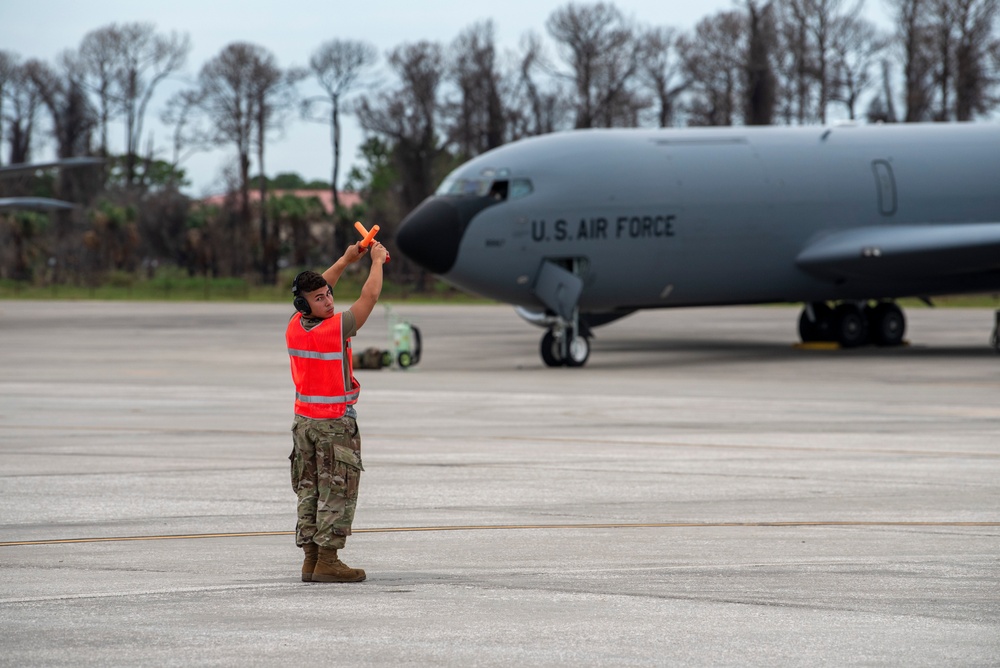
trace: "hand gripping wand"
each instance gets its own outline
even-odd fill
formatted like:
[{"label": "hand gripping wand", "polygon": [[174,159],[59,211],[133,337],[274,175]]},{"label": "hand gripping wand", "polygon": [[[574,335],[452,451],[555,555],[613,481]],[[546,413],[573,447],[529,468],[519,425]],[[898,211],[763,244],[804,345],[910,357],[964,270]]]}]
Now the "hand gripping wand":
[{"label": "hand gripping wand", "polygon": [[[375,236],[380,229],[379,225],[373,225],[370,231],[364,227],[361,222],[355,222],[354,226],[363,238],[360,244],[361,248],[366,249],[370,246]],[[387,264],[390,260],[390,257],[387,251],[385,261]]]}]

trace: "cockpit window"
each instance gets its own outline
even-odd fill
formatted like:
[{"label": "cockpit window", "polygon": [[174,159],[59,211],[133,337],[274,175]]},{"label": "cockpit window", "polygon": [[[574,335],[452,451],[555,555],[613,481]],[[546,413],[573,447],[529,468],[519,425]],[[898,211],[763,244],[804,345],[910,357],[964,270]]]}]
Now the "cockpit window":
[{"label": "cockpit window", "polygon": [[521,198],[533,192],[533,186],[529,179],[518,178],[514,179],[509,178],[509,170],[505,169],[496,170],[488,169],[482,171],[479,177],[465,177],[461,178],[451,175],[445,179],[434,193],[440,196],[488,196],[498,201]]},{"label": "cockpit window", "polygon": [[471,195],[484,196],[488,193],[493,179],[459,178],[447,178],[441,185],[435,193],[437,195]]},{"label": "cockpit window", "polygon": [[510,186],[510,199],[518,199],[527,196],[533,192],[532,182],[528,179],[512,179]]}]

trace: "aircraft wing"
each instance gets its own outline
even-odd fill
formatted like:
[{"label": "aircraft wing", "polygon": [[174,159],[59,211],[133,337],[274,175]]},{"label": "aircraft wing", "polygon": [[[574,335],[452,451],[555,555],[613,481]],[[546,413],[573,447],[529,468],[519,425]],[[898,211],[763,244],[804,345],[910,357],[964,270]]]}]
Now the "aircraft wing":
[{"label": "aircraft wing", "polygon": [[73,204],[59,200],[41,197],[14,197],[10,198],[0,198],[0,210],[33,210],[37,211],[66,210],[75,208]]},{"label": "aircraft wing", "polygon": [[835,232],[814,241],[795,258],[797,266],[808,273],[822,279],[837,280],[848,278],[923,278],[1000,270],[1000,222],[938,224],[865,227]]},{"label": "aircraft wing", "polygon": [[99,165],[105,162],[105,159],[94,157],[71,157],[46,162],[26,163],[18,163],[4,166],[0,166],[0,178],[13,177],[28,174],[32,174],[40,170],[52,168],[70,168]]}]

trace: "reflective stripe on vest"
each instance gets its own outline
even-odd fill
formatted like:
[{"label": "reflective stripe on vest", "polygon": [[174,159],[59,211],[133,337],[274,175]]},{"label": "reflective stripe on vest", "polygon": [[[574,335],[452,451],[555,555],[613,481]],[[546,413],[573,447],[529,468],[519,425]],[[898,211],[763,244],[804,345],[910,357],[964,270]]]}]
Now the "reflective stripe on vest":
[{"label": "reflective stripe on vest", "polygon": [[352,403],[352,399],[357,399],[359,392],[358,390],[347,395],[335,396],[326,396],[304,395],[296,392],[296,399],[304,403],[321,404],[348,403]]},{"label": "reflective stripe on vest", "polygon": [[293,357],[298,357],[310,359],[331,360],[338,360],[343,361],[344,356],[342,352],[325,353],[301,350],[289,348],[288,350],[288,354]]},{"label": "reflective stripe on vest", "polygon": [[[290,321],[286,330],[286,341],[296,393],[295,414],[317,419],[333,419],[341,417],[346,413],[347,406],[358,401],[360,387],[354,378],[350,341],[343,341],[342,315],[338,313],[307,331],[302,326],[300,317],[296,314]],[[350,379],[351,387],[345,387],[345,371]]]}]

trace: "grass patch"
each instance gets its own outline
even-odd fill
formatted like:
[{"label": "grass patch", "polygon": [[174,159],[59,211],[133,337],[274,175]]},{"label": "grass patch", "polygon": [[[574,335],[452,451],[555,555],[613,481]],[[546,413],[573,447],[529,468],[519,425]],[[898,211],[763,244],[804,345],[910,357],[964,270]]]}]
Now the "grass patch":
[{"label": "grass patch", "polygon": [[[44,285],[6,279],[0,280],[0,299],[144,301],[198,301],[282,303],[291,301],[291,285],[294,274],[283,275],[278,285],[262,285],[252,280],[237,278],[192,277],[182,273],[164,271],[151,278],[137,278],[131,274],[117,273],[98,285],[60,284]],[[467,294],[439,280],[429,280],[427,290],[418,292],[412,282],[402,282],[386,279],[383,284],[382,301],[488,304],[495,301]],[[335,299],[352,299],[358,296],[367,274],[357,273],[343,275],[334,290]]]},{"label": "grass patch", "polygon": [[[160,268],[154,277],[140,278],[128,272],[113,272],[99,285],[39,284],[0,278],[0,299],[67,300],[201,301],[278,303],[291,301],[290,287],[296,271],[283,271],[277,285],[263,285],[252,279],[193,276],[174,268]],[[382,300],[393,302],[479,304],[493,304],[497,301],[465,293],[438,279],[429,278],[426,290],[419,291],[413,281],[401,281],[388,278],[383,283]],[[933,297],[932,301],[936,307],[1000,309],[1000,294],[980,294]],[[343,275],[334,290],[334,297],[340,301],[356,299],[367,276],[367,271],[354,271]],[[925,303],[915,297],[898,300],[900,306],[907,309],[928,308]],[[797,308],[798,304],[776,304]]]}]

